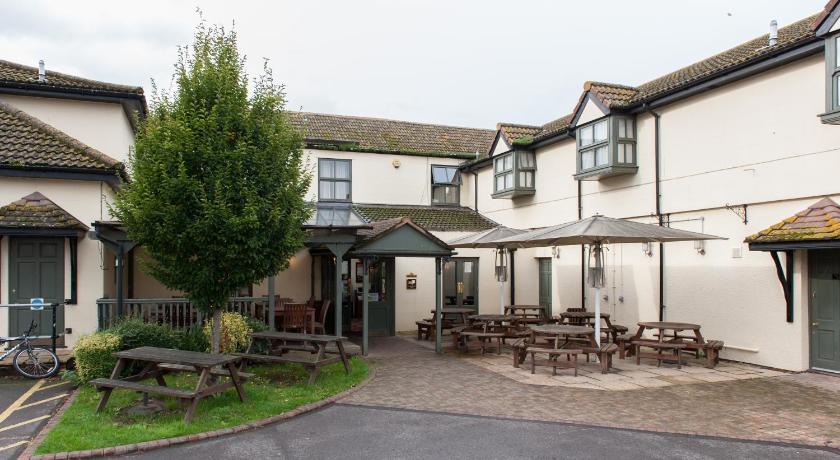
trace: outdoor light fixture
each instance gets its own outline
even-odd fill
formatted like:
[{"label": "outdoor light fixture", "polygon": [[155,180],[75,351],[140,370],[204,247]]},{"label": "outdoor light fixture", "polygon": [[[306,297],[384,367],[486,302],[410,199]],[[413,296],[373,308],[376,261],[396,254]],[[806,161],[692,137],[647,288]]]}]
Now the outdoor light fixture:
[{"label": "outdoor light fixture", "polygon": [[646,242],[642,243],[642,250],[643,254],[649,257],[653,255],[652,243],[650,242]]},{"label": "outdoor light fixture", "polygon": [[552,256],[557,259],[561,258],[560,257],[560,248],[556,246],[555,246],[551,248],[551,250]]},{"label": "outdoor light fixture", "polygon": [[694,242],[694,248],[699,255],[705,255],[705,245],[703,240],[697,240],[695,241]]},{"label": "outdoor light fixture", "polygon": [[495,250],[495,278],[499,283],[503,283],[507,281],[507,253],[504,248],[500,248]]}]

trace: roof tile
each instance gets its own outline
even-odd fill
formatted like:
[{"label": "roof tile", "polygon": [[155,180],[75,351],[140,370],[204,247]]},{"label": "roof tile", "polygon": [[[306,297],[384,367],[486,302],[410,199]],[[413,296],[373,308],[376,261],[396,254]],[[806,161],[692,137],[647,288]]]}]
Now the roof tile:
[{"label": "roof tile", "polygon": [[23,65],[0,59],[0,86],[10,83],[39,86],[49,90],[85,90],[138,95],[143,95],[143,88],[103,82],[55,72],[49,69],[46,70],[46,77],[44,81],[40,81],[38,77],[38,68]]},{"label": "roof tile", "polygon": [[825,240],[840,240],[840,205],[826,197],[801,212],[746,238],[745,243],[759,243]]},{"label": "roof tile", "polygon": [[0,228],[29,229],[72,229],[87,230],[88,228],[73,216],[39,192],[35,192],[0,208]]},{"label": "roof tile", "polygon": [[354,204],[353,208],[359,215],[369,223],[375,223],[384,222],[383,225],[392,224],[402,218],[408,218],[417,225],[429,231],[457,231],[464,232],[485,230],[495,227],[496,223],[469,208],[463,207],[421,206],[405,206],[362,204]]}]

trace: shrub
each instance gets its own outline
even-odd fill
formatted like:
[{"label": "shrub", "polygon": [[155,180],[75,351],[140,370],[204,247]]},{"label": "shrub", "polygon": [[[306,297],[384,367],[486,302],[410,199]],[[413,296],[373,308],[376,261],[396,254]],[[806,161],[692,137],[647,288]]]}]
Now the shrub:
[{"label": "shrub", "polygon": [[113,327],[109,331],[121,337],[122,347],[123,350],[144,346],[149,346],[165,348],[174,348],[176,344],[175,335],[170,327],[152,323],[145,323],[141,319],[131,318],[119,322]]},{"label": "shrub", "polygon": [[[238,313],[224,312],[222,318],[220,353],[241,352],[246,350],[250,340],[251,331],[246,317]],[[211,334],[211,321],[207,321],[203,328],[205,336],[209,344]]]},{"label": "shrub", "polygon": [[180,330],[175,332],[176,347],[181,350],[202,352],[206,352],[209,348],[209,343],[207,337],[204,333],[203,328],[199,325],[197,325],[188,329]]},{"label": "shrub", "polygon": [[83,336],[78,340],[74,348],[74,353],[76,364],[76,374],[80,382],[86,382],[93,379],[103,377],[108,377],[113,369],[116,360],[112,357],[112,353],[121,350],[122,342],[120,336],[112,332],[106,331],[101,331],[89,335]]}]

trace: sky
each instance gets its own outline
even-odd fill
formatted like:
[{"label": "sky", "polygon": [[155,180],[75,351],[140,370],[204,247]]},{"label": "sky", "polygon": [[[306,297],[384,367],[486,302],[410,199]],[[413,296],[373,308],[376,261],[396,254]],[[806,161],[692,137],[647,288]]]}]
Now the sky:
[{"label": "sky", "polygon": [[267,58],[277,81],[285,85],[290,109],[493,129],[498,121],[539,125],[571,112],[587,80],[637,85],[766,33],[773,18],[782,26],[819,12],[827,0],[607,0],[569,1],[527,0],[379,0],[179,1],[86,1],[0,0],[0,59],[36,66],[39,59],[45,59],[47,71],[54,70],[94,79],[143,87],[150,96],[153,81],[161,88],[169,88],[179,46],[190,44],[200,9],[207,22],[235,28],[250,76],[257,76]]}]

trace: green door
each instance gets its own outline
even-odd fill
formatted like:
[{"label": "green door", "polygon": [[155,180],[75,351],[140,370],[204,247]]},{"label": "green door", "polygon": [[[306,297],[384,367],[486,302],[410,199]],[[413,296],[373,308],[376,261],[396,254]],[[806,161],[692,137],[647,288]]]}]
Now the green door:
[{"label": "green door", "polygon": [[[45,303],[64,302],[64,238],[11,237],[9,243],[10,252],[9,265],[9,299],[11,303],[30,303],[31,298],[44,298]],[[33,319],[38,323],[37,335],[48,336],[52,334],[52,312],[48,307],[41,311],[32,311],[27,307],[10,309],[10,335],[16,336],[26,331]],[[63,308],[57,311],[57,333],[63,332]]]},{"label": "green door", "polygon": [[834,371],[840,371],[840,250],[816,250],[808,252],[809,264],[809,277],[811,294],[810,305],[810,363],[812,368]]},{"label": "green door", "polygon": [[442,277],[443,279],[443,285],[444,307],[469,308],[478,311],[478,258],[453,258],[444,264]]},{"label": "green door", "polygon": [[538,270],[539,282],[539,304],[546,308],[546,314],[550,317],[552,314],[551,306],[552,294],[552,262],[550,258],[539,258],[538,261],[539,266]]},{"label": "green door", "polygon": [[395,260],[391,258],[381,258],[369,263],[369,279],[370,287],[368,293],[369,298],[368,313],[370,336],[389,336],[394,335],[395,321],[395,275]]}]

